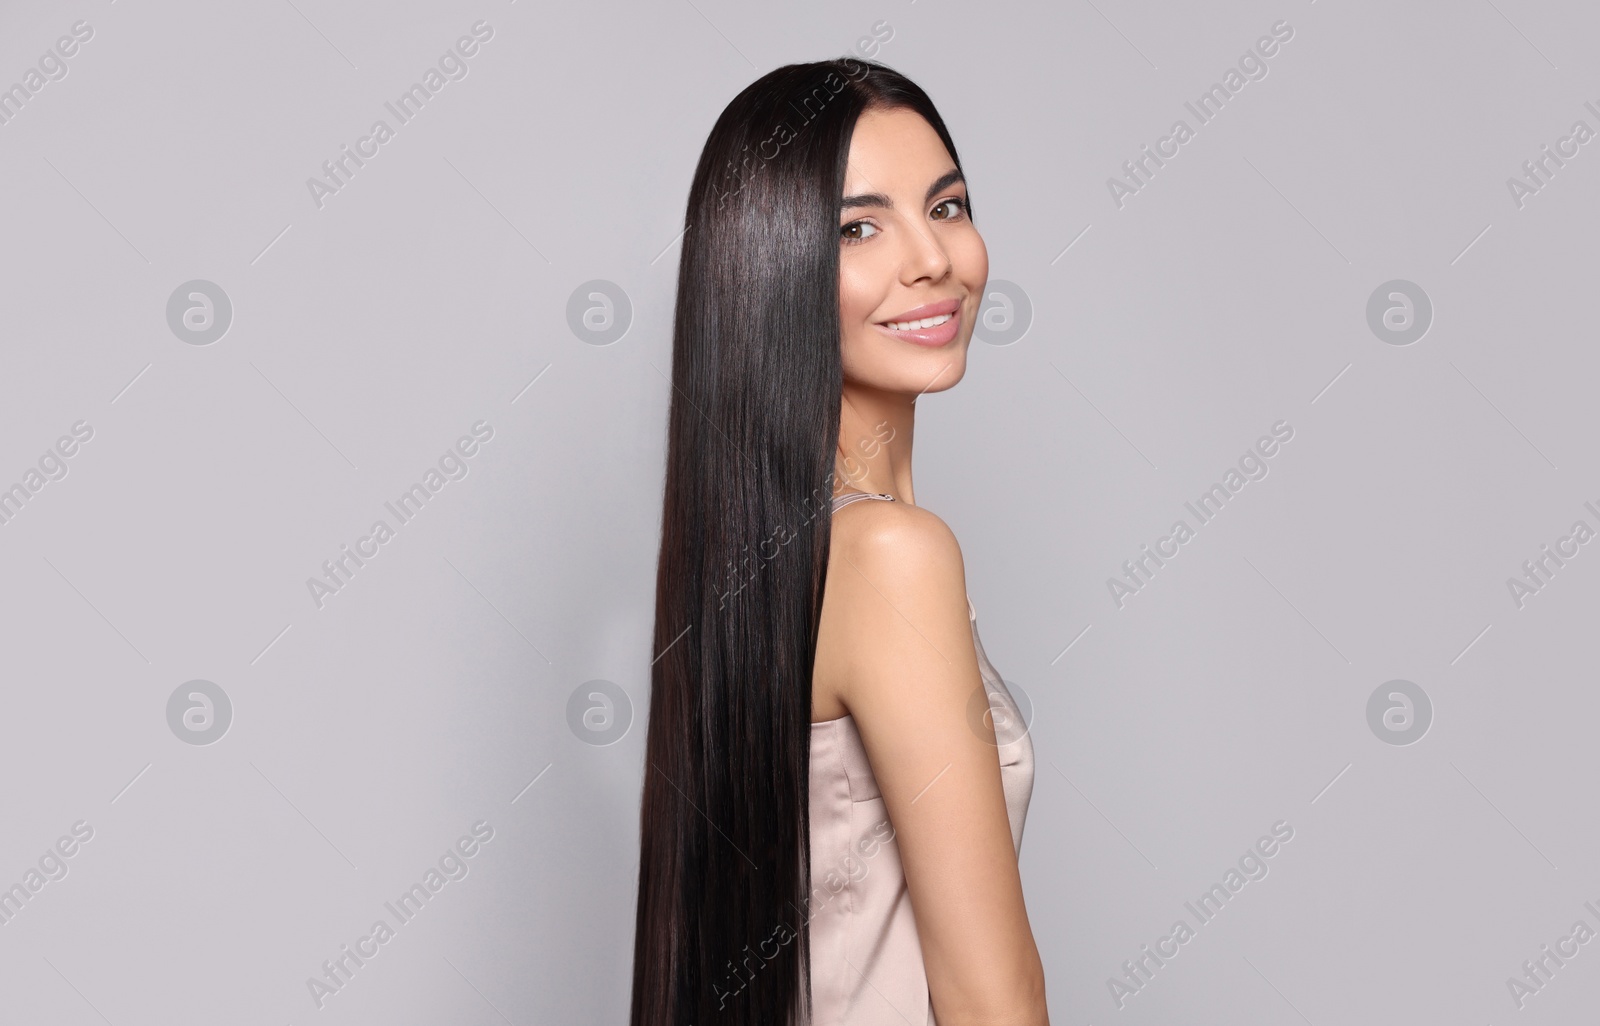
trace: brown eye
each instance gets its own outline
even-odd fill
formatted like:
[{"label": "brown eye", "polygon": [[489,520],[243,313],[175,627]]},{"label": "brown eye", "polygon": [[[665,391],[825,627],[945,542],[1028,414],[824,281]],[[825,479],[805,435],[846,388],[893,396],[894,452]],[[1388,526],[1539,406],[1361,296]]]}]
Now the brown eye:
[{"label": "brown eye", "polygon": [[[966,204],[963,200],[956,198],[952,198],[943,201],[932,209],[936,212],[943,208],[954,206],[958,212],[964,212],[966,208]],[[957,214],[953,212],[943,217],[935,217],[934,220],[944,220],[956,218]]]},{"label": "brown eye", "polygon": [[876,227],[865,221],[856,221],[845,225],[841,229],[841,236],[844,241],[850,243],[859,243],[872,236],[859,234],[869,228],[874,235],[879,231]]}]

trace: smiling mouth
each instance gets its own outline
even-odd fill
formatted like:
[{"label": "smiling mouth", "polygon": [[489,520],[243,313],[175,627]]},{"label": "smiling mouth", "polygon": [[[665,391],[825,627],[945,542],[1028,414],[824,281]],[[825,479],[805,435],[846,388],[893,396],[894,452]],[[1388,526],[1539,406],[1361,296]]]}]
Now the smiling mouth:
[{"label": "smiling mouth", "polygon": [[888,321],[880,323],[892,330],[905,331],[923,330],[941,325],[948,321],[952,318],[953,314],[939,314],[941,315],[906,321]]},{"label": "smiling mouth", "polygon": [[938,313],[923,317],[881,322],[875,324],[885,335],[916,346],[931,348],[941,348],[954,342],[961,332],[962,316],[959,305],[950,303],[957,308],[949,312]]}]

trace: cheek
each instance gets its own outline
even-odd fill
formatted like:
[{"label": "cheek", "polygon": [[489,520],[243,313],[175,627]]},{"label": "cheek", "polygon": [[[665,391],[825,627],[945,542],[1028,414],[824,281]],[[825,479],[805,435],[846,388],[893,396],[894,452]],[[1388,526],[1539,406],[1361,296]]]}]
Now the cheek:
[{"label": "cheek", "polygon": [[868,320],[879,304],[881,289],[876,286],[867,261],[841,261],[840,284],[839,288],[841,323],[847,332]]},{"label": "cheek", "polygon": [[855,379],[872,376],[875,343],[874,330],[869,321],[881,302],[878,293],[859,275],[841,272],[840,291],[840,346],[841,368],[846,378]]},{"label": "cheek", "polygon": [[981,236],[974,229],[968,239],[963,240],[958,251],[951,254],[957,276],[976,291],[980,289],[987,282],[989,264],[986,246]]},{"label": "cheek", "polygon": [[874,344],[876,340],[863,337],[870,329],[859,328],[852,332],[848,331],[841,336],[840,353],[841,374],[846,382],[881,382],[885,369],[885,352]]}]

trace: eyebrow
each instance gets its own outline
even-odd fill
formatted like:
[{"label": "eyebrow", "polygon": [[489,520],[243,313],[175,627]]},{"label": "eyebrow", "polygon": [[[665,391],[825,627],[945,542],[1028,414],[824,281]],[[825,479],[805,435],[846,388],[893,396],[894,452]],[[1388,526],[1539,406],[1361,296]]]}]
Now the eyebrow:
[{"label": "eyebrow", "polygon": [[[840,211],[853,208],[874,206],[888,208],[893,208],[893,201],[880,192],[842,197]],[[935,181],[927,190],[924,203],[931,201],[937,193],[957,183],[965,183],[964,174],[958,169],[951,169]]]}]

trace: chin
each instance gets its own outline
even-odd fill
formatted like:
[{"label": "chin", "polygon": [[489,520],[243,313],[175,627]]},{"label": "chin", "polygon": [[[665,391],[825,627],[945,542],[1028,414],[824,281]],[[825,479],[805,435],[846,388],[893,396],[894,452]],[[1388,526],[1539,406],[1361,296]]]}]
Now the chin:
[{"label": "chin", "polygon": [[[908,382],[912,394],[929,394],[945,391],[954,387],[964,379],[966,369],[965,348],[952,345],[949,350],[934,351],[945,357],[923,373],[919,382]],[[931,385],[928,378],[936,373]]]}]

